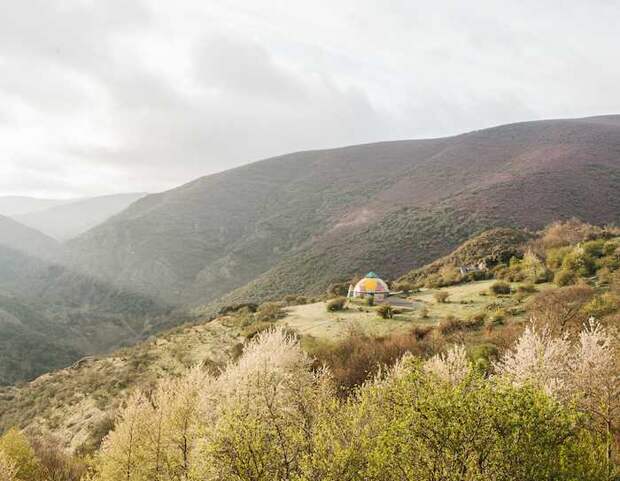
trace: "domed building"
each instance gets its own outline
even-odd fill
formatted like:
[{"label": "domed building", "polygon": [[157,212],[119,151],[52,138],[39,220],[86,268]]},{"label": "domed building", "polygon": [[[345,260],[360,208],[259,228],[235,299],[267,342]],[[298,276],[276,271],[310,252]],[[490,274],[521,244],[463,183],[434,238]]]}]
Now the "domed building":
[{"label": "domed building", "polygon": [[349,297],[360,298],[373,297],[377,301],[382,301],[389,293],[389,289],[386,283],[373,272],[370,272],[354,286],[350,286],[349,291]]}]

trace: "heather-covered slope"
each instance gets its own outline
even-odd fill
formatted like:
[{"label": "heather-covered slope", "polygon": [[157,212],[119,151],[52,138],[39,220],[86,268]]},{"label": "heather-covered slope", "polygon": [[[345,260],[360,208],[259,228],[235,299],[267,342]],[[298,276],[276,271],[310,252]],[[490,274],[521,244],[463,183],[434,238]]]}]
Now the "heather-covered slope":
[{"label": "heather-covered slope", "polygon": [[203,178],[173,190],[143,198],[112,219],[68,244],[77,265],[89,272],[172,303],[204,304],[237,289],[228,299],[277,297],[288,292],[319,291],[331,281],[371,268],[393,278],[446,253],[476,232],[499,226],[539,228],[556,219],[578,216],[589,222],[608,223],[620,220],[620,116],[610,116],[572,120],[553,120],[507,125],[448,138],[379,143],[281,156]]}]

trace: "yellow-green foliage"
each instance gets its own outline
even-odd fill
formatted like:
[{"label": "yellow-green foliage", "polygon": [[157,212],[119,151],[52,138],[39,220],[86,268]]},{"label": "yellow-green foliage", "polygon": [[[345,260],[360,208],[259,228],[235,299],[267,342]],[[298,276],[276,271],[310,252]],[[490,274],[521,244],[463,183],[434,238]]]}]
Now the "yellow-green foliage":
[{"label": "yellow-green foliage", "polygon": [[3,455],[5,464],[12,464],[15,468],[15,481],[41,481],[41,467],[37,459],[33,448],[28,439],[20,432],[14,428],[7,431],[0,439],[0,451]]},{"label": "yellow-green foliage", "polygon": [[595,297],[582,308],[584,313],[588,316],[592,316],[598,318],[600,318],[617,311],[620,306],[620,299],[615,295],[609,292],[606,292]]}]

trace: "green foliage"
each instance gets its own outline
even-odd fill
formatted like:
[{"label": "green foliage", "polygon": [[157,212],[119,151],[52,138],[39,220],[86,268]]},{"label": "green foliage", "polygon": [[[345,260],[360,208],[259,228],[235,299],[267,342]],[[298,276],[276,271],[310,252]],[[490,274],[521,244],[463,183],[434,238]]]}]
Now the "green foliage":
[{"label": "green foliage", "polygon": [[435,381],[414,364],[384,382],[369,386],[362,390],[356,400],[329,411],[329,415],[322,417],[315,436],[315,448],[312,456],[306,463],[307,479],[335,480],[339,479],[388,481],[405,479],[428,480],[437,479],[458,481],[495,479],[510,480],[568,480],[573,479],[575,466],[591,480],[605,480],[601,467],[600,438],[590,438],[593,443],[589,446],[583,441],[588,434],[580,425],[580,415],[562,406],[539,391],[486,381],[474,376],[454,386]]},{"label": "green foliage", "polygon": [[366,297],[366,304],[370,307],[374,306],[375,300],[373,295],[370,295]]},{"label": "green foliage", "polygon": [[554,277],[554,281],[558,286],[562,287],[574,284],[576,282],[577,276],[575,272],[568,270],[564,269],[556,272]]},{"label": "green foliage", "polygon": [[347,301],[346,297],[339,297],[332,299],[327,302],[326,307],[327,311],[331,312],[342,311],[345,307]]},{"label": "green foliage", "polygon": [[620,299],[615,295],[609,292],[606,292],[595,297],[581,308],[586,316],[592,316],[596,318],[601,318],[607,315],[617,312],[620,307]]},{"label": "green foliage", "polygon": [[493,283],[489,289],[491,293],[497,296],[498,295],[507,295],[511,294],[512,290],[511,289],[510,284],[507,283],[502,281],[498,281],[494,283]]},{"label": "green foliage", "polygon": [[384,319],[389,319],[393,318],[394,314],[394,310],[392,306],[389,304],[385,303],[380,305],[377,309],[377,311],[380,317]]},{"label": "green foliage", "polygon": [[29,440],[17,429],[14,428],[7,431],[0,439],[0,450],[8,459],[14,463],[17,469],[16,478],[19,481],[40,481],[42,473],[40,463],[36,457],[35,452]]}]

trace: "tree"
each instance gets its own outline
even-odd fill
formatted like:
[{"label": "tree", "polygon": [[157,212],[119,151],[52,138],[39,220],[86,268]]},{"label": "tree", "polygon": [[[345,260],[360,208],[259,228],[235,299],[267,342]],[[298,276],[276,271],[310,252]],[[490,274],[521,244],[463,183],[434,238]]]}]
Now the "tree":
[{"label": "tree", "polygon": [[499,374],[508,378],[516,385],[520,386],[531,384],[543,389],[547,394],[559,397],[565,397],[569,392],[568,378],[570,373],[569,365],[571,346],[566,336],[554,338],[548,328],[537,329],[534,324],[530,324],[518,340],[514,348],[508,351],[496,365],[496,369]]},{"label": "tree", "polygon": [[2,451],[0,451],[0,481],[17,481],[17,467],[15,462],[11,459]]},{"label": "tree", "polygon": [[23,433],[14,428],[12,428],[5,433],[0,439],[0,453],[3,453],[6,462],[13,464],[17,470],[15,476],[18,481],[40,481],[41,477],[41,473],[40,466],[30,442]]},{"label": "tree", "polygon": [[457,384],[467,377],[471,371],[471,364],[468,360],[466,350],[463,345],[454,345],[444,354],[437,354],[424,363],[424,370],[435,375],[443,381],[453,384]]},{"label": "tree", "polygon": [[571,366],[571,379],[572,387],[578,397],[578,406],[592,417],[596,422],[595,426],[605,435],[606,443],[606,459],[608,468],[611,473],[613,440],[619,433],[618,419],[620,415],[620,369],[617,333],[604,327],[598,322],[591,318],[583,331],[579,334],[579,342],[576,348],[577,351]]},{"label": "tree", "polygon": [[213,391],[206,393],[203,408],[205,413],[210,412],[210,420],[205,423],[205,434],[199,450],[200,464],[196,471],[201,479],[278,480],[292,480],[298,477],[302,461],[309,453],[312,433],[317,411],[329,388],[329,377],[325,371],[311,372],[312,361],[299,346],[298,341],[280,329],[261,334],[248,346],[238,363],[231,364],[217,380]]},{"label": "tree", "polygon": [[554,289],[546,290],[536,295],[529,304],[529,310],[535,324],[539,330],[547,328],[552,334],[561,334],[565,332],[578,332],[587,318],[583,312],[583,307],[594,297],[594,291],[591,287],[584,284]]},{"label": "tree", "polygon": [[[340,479],[360,481],[432,480],[457,481],[465,480],[570,479],[576,473],[586,472],[589,479],[601,479],[598,459],[591,459],[592,450],[597,446],[595,439],[590,446],[582,440],[577,414],[532,386],[516,387],[499,379],[487,380],[472,374],[455,384],[443,382],[426,372],[418,360],[409,355],[386,376],[366,385],[355,398],[326,411],[316,430],[314,449],[302,480],[333,480]],[[567,468],[564,456],[568,451],[573,464]]]}]

